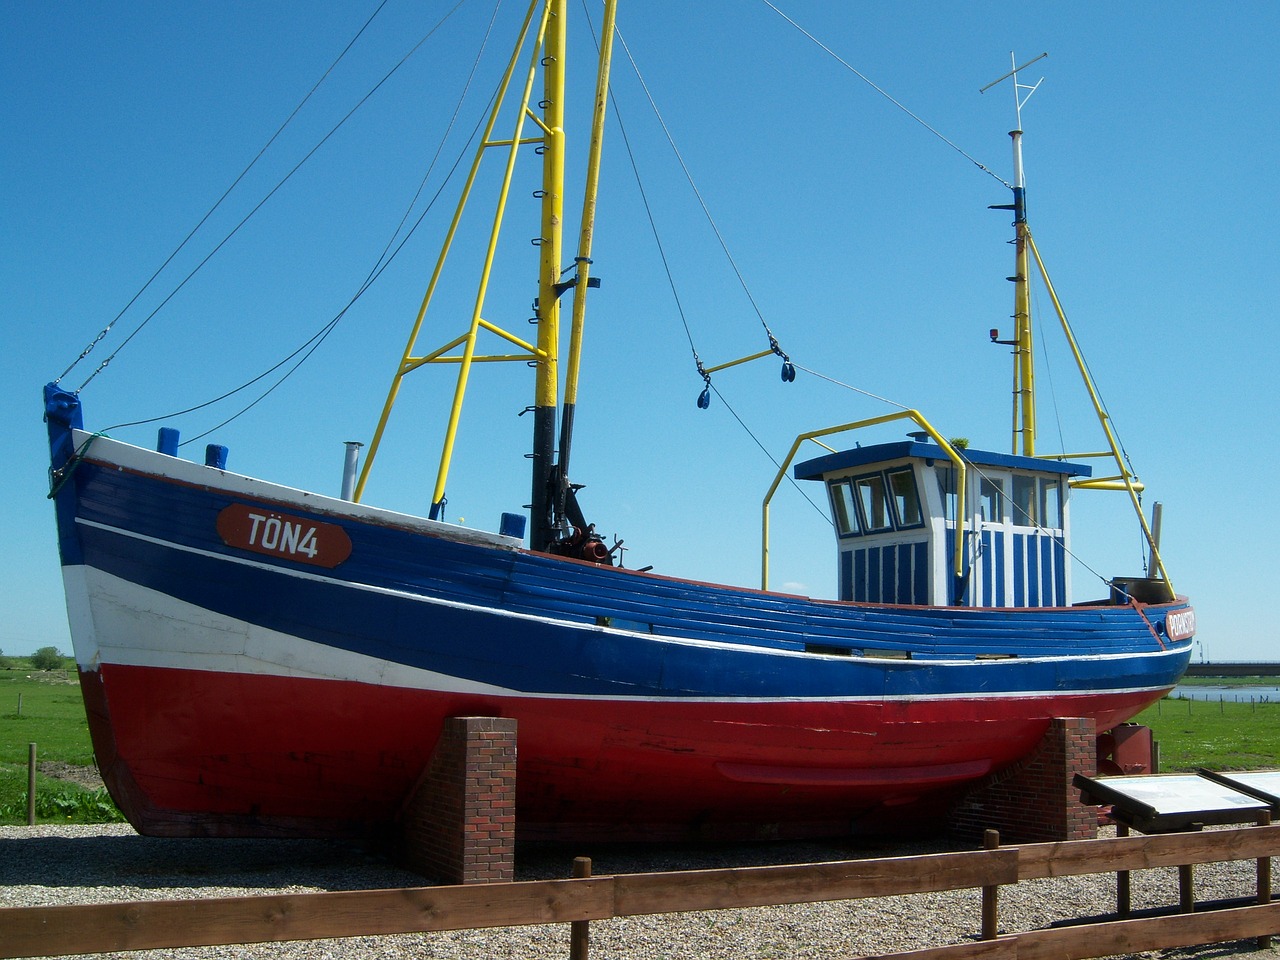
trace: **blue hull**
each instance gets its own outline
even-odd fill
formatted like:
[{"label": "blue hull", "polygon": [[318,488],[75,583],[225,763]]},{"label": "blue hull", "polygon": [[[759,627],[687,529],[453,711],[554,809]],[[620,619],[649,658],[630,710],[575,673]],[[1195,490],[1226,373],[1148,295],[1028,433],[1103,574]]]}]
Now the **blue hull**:
[{"label": "blue hull", "polygon": [[[1187,604],[1001,609],[892,606],[826,601],[677,579],[533,554],[509,539],[289,490],[98,438],[83,453],[55,496],[72,623],[100,760],[121,806],[148,832],[341,832],[361,819],[389,819],[428,759],[442,717],[481,712],[520,720],[520,821],[527,834],[615,833],[621,824],[642,825],[648,835],[689,822],[832,822],[983,776],[1028,752],[1054,716],[1090,716],[1101,731],[1128,718],[1176,684],[1191,654],[1190,638],[1168,639],[1167,618],[1189,615]],[[251,758],[229,759],[236,736],[261,736],[266,727],[276,745]],[[318,763],[329,782],[350,785],[319,802],[312,787]],[[326,567],[314,544],[344,538],[342,560]],[[285,547],[247,539],[282,529],[293,538]],[[248,533],[226,532],[234,511],[251,519]],[[363,730],[360,743],[347,743],[350,728]]]}]

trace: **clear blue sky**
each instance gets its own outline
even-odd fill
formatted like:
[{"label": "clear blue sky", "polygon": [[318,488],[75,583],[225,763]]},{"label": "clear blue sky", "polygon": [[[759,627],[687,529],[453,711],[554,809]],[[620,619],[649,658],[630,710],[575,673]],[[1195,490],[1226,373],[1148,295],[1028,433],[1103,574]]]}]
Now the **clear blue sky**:
[{"label": "clear blue sky", "polygon": [[[1205,659],[1277,658],[1270,595],[1280,567],[1267,543],[1276,459],[1276,268],[1278,90],[1271,61],[1280,12],[1273,3],[840,3],[776,0],[780,8],[969,154],[1009,179],[1010,86],[977,92],[1019,60],[1049,51],[1021,80],[1046,79],[1023,113],[1031,223],[1137,472],[1165,507],[1164,546],[1174,584],[1196,604]],[[622,31],[760,311],[797,364],[923,411],[945,433],[997,451],[1009,447],[1009,359],[986,330],[1009,327],[1011,255],[1005,189],[756,2],[626,2],[619,13]],[[18,654],[49,643],[70,650],[47,487],[40,391],[116,315],[257,152],[375,8],[375,4],[92,3],[12,3],[0,44],[4,121],[0,405],[4,426],[4,550],[0,554],[0,650]],[[161,415],[221,393],[272,365],[332,317],[359,287],[416,191],[458,95],[491,4],[470,0],[446,23],[83,392],[91,427]],[[610,129],[594,270],[605,280],[592,305],[574,471],[590,518],[627,541],[627,564],[700,579],[758,582],[759,501],[775,470],[717,398],[705,413],[694,406],[701,388],[615,126]],[[427,276],[440,207],[306,366],[258,407],[208,438],[229,445],[231,469],[336,494],[345,439],[368,439]],[[673,165],[624,56],[614,82],[698,350],[708,365],[764,348],[760,325]],[[225,205],[68,382],[74,387],[453,4],[390,0],[329,81]],[[529,374],[517,369],[478,371],[449,488],[449,518],[489,528],[527,501]],[[798,432],[892,409],[804,374],[784,386],[775,361],[717,374],[716,384],[763,445],[780,456]],[[407,386],[366,501],[423,513],[430,497],[446,384],[428,377]],[[1143,551],[1118,494],[1076,497],[1076,598],[1100,595],[1102,576],[1139,573]],[[776,504],[772,585],[820,596],[834,592],[835,551],[827,522],[793,491]],[[1034,304],[1054,360],[1042,368],[1041,451],[1099,449],[1042,295]],[[487,317],[526,331],[534,223],[514,220]],[[172,421],[192,438],[238,407]],[[441,301],[459,306],[427,339],[457,327],[466,294],[448,287]],[[568,66],[577,89],[588,87],[591,55],[580,47]],[[156,424],[112,433],[151,446]],[[524,181],[511,216],[535,213]],[[476,85],[487,96],[497,59],[490,55]],[[517,5],[508,1],[495,36],[507,36]],[[473,95],[458,126],[470,130],[480,103]]]}]

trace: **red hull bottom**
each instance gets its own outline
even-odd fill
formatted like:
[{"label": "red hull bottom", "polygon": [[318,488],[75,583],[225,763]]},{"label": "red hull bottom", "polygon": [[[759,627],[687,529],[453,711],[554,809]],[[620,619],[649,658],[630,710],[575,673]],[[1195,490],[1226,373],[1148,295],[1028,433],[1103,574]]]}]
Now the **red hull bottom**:
[{"label": "red hull bottom", "polygon": [[333,681],[108,665],[80,677],[99,765],[112,796],[135,828],[144,834],[170,836],[368,836],[390,827],[432,754],[444,718],[457,716],[509,716],[518,720],[517,831],[519,839],[655,839],[825,836],[850,833],[857,820],[930,803],[1028,754],[1042,738],[1051,717],[1093,716],[1103,731],[1160,696],[1160,691],[1065,697],[1053,701],[1006,698],[831,703],[777,702],[744,704],[488,697]]}]

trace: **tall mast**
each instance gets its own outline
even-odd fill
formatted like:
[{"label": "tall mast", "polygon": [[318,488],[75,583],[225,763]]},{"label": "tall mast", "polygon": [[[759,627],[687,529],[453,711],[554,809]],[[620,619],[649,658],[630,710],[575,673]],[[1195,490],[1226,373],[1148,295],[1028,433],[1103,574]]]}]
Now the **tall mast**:
[{"label": "tall mast", "polygon": [[1022,163],[1022,130],[1017,128],[1011,132],[1014,160],[1014,224],[1015,228],[1014,363],[1014,393],[1013,452],[1035,457],[1036,418],[1035,414],[1032,321],[1029,291],[1029,272],[1028,229],[1025,201],[1025,182]]},{"label": "tall mast", "polygon": [[[1045,52],[1019,66],[1011,52],[1011,71],[981,89],[980,93],[1012,77],[1015,106],[1016,128],[1011,131],[1014,180],[1012,186],[1015,235],[1015,273],[1009,279],[1015,284],[1013,317],[1015,322],[1014,338],[1010,341],[997,340],[1014,346],[1012,433],[1012,453],[1035,457],[1036,430],[1032,322],[1029,288],[1029,247],[1030,235],[1026,212],[1025,179],[1023,164],[1021,110],[1042,81],[1032,85],[1019,84],[1017,77],[1018,71],[1047,56]],[[999,335],[993,330],[993,341]]]},{"label": "tall mast", "polygon": [[[354,499],[361,499],[403,379],[418,369],[437,364],[456,365],[458,374],[441,450],[440,464],[431,498],[430,519],[443,519],[446,485],[472,363],[478,362],[507,362],[533,365],[539,368],[538,396],[547,393],[554,413],[555,395],[555,330],[544,331],[542,342],[551,345],[549,351],[483,317],[491,276],[521,146],[534,144],[551,157],[552,171],[563,172],[563,130],[559,127],[547,128],[531,109],[537,77],[551,64],[563,88],[563,0],[531,0],[495,98],[420,307],[395,374],[354,493]],[[457,236],[485,155],[495,151],[506,158],[470,319],[461,334],[448,334],[441,345],[422,353],[417,345],[454,241]],[[534,37],[520,88],[519,101],[511,136],[503,140],[494,133],[530,34]],[[544,252],[542,272],[556,271],[559,256],[558,205],[561,191],[556,190],[546,218],[551,224],[535,242],[541,244],[546,236],[555,248]],[[481,334],[498,337],[507,352],[493,353],[479,349]],[[552,57],[545,49],[552,22],[558,27],[556,55]],[[530,138],[523,133],[527,124],[537,124],[540,130]],[[562,109],[563,96],[551,98],[551,109]],[[551,18],[552,6],[560,8],[556,17]],[[555,296],[540,301],[554,305]],[[551,377],[548,393],[544,377]]]},{"label": "tall mast", "polygon": [[[426,292],[395,375],[353,497],[360,500],[403,377],[429,364],[457,364],[458,374],[431,500],[430,519],[444,519],[446,485],[471,367],[475,362],[513,362],[534,367],[535,381],[529,539],[531,548],[610,564],[612,554],[582,519],[567,477],[587,288],[600,285],[589,269],[616,0],[605,1],[605,33],[601,48],[591,148],[574,276],[564,281],[564,211],[567,0],[530,0],[527,12]],[[534,144],[542,158],[541,213],[540,229],[533,242],[539,250],[538,289],[533,308],[537,329],[536,344],[484,317],[486,297],[519,149]],[[504,171],[472,312],[465,331],[422,353],[416,345],[478,173],[483,155],[495,149],[505,155]],[[562,404],[559,393],[560,297],[574,289],[573,322],[563,400],[564,420],[557,464],[556,457],[557,414]],[[495,138],[494,129],[532,29],[534,35],[511,138]],[[481,351],[480,336],[500,339],[502,352]],[[542,79],[541,102],[535,102],[539,74]],[[525,129],[536,124],[537,130],[527,136]]]},{"label": "tall mast", "polygon": [[572,319],[565,384],[554,498],[554,525],[562,529],[572,508],[569,473],[588,288],[599,285],[599,280],[590,276],[591,259],[606,110],[608,100],[612,50],[616,19],[616,0],[606,0],[601,33],[590,147],[581,216],[578,253],[575,259],[575,275],[570,282],[573,288]]},{"label": "tall mast", "polygon": [[551,478],[553,473],[558,397],[559,292],[557,288],[562,264],[565,149],[564,124],[566,24],[566,0],[548,0],[548,18],[543,61],[544,92],[542,121],[544,138],[541,230],[538,242],[540,249],[539,291],[536,306],[539,356],[535,365],[535,392],[530,521],[530,547],[535,550],[544,550],[553,539]]}]

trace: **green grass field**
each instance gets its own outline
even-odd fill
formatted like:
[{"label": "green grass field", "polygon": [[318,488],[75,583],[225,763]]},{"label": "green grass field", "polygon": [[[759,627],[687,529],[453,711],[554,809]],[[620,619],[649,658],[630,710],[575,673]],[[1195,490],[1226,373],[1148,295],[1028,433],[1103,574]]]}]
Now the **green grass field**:
[{"label": "green grass field", "polygon": [[[37,743],[37,764],[52,761],[79,767],[91,767],[94,762],[86,718],[76,675],[63,670],[44,672],[31,669],[22,658],[14,658],[9,669],[0,670],[0,824],[26,824],[29,743]],[[37,774],[37,822],[112,822],[122,818],[103,790],[86,790],[75,784]]]},{"label": "green grass field", "polygon": [[[75,672],[34,670],[23,658],[11,657],[7,669],[0,669],[0,824],[26,823],[28,743],[36,742],[38,763],[54,762],[86,768],[94,764],[86,718]],[[1280,703],[1227,703],[1166,699],[1140,714],[1135,721],[1150,726],[1159,744],[1162,772],[1191,771],[1201,767],[1223,771],[1280,768]],[[104,791],[84,789],[64,780],[37,775],[37,821],[42,822],[108,822],[122,819]],[[1259,678],[1264,684],[1277,685],[1277,678]]]},{"label": "green grass field", "polygon": [[[1160,745],[1161,772],[1192,771],[1201,767],[1221,771],[1266,769],[1280,767],[1280,702],[1246,703],[1165,699],[1141,713],[1134,721],[1149,726]],[[1268,685],[1276,685],[1275,678],[1269,678]]]}]

